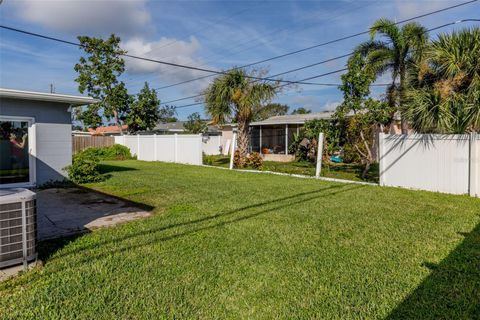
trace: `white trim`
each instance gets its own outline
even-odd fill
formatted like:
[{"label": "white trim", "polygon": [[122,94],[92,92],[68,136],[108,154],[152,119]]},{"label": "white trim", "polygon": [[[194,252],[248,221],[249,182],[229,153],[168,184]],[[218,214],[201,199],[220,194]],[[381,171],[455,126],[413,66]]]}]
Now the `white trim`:
[{"label": "white trim", "polygon": [[6,116],[0,115],[0,121],[19,121],[28,122],[28,136],[29,158],[29,182],[14,183],[8,184],[0,184],[0,188],[25,187],[34,187],[36,184],[36,134],[35,117],[10,116]]},{"label": "white trim", "polygon": [[18,90],[12,89],[0,88],[0,98],[4,98],[21,99],[29,100],[48,101],[65,103],[75,105],[80,105],[91,104],[99,101],[91,97],[69,95],[40,92]]}]

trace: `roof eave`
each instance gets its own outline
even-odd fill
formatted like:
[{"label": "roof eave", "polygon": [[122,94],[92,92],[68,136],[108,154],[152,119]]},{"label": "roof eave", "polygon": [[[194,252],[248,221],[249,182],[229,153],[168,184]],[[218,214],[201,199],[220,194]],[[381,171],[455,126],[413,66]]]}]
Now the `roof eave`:
[{"label": "roof eave", "polygon": [[79,96],[68,95],[51,93],[38,92],[28,91],[9,89],[0,88],[0,98],[5,98],[18,99],[29,100],[42,101],[63,103],[71,105],[85,105],[95,103],[99,101],[91,97]]}]

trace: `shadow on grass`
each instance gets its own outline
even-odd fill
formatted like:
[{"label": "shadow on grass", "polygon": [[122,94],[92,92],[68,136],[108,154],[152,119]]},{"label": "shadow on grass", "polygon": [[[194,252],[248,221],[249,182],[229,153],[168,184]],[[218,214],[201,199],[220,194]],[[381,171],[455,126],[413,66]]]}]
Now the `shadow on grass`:
[{"label": "shadow on grass", "polygon": [[100,163],[99,165],[99,169],[100,173],[105,174],[113,172],[132,171],[138,170],[139,169],[128,167],[123,166],[119,166],[108,164]]},{"label": "shadow on grass", "polygon": [[402,302],[395,308],[387,318],[388,320],[401,319],[480,319],[480,223],[474,230],[467,234],[463,234],[465,238],[460,245],[456,248],[442,261],[438,264],[424,263],[431,270],[431,274]]},{"label": "shadow on grass", "polygon": [[[115,238],[115,243],[142,236],[143,235],[155,235],[154,239],[134,244],[121,247],[114,250],[110,250],[89,257],[79,261],[79,263],[88,263],[96,259],[100,259],[113,254],[132,250],[163,241],[167,241],[186,236],[202,231],[216,228],[250,219],[258,216],[288,207],[315,200],[324,197],[333,196],[337,194],[358,189],[364,187],[357,185],[353,186],[337,185],[329,187],[301,193],[286,197],[278,198],[271,200],[238,208],[233,210],[222,212],[202,218],[184,222],[172,224],[165,226],[156,228],[152,228],[136,233],[122,237]],[[100,242],[57,256],[56,258],[79,253],[81,251],[92,249],[99,246],[108,244],[113,241]],[[266,205],[279,203],[287,202],[279,205],[252,213],[242,214],[246,210],[261,208]],[[164,235],[160,232],[178,227],[189,227],[185,230],[169,235]],[[198,225],[212,220],[215,223],[205,226]],[[224,221],[218,221],[217,219],[230,218]]]}]

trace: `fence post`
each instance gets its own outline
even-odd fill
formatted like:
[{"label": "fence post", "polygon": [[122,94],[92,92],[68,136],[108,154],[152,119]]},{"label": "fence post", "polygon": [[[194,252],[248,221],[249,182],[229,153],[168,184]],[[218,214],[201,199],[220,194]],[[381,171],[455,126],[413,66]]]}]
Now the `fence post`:
[{"label": "fence post", "polygon": [[319,178],[321,173],[322,159],[323,153],[324,137],[324,133],[322,132],[318,134],[320,135],[319,136],[317,144],[317,153],[316,172],[316,178]]},{"label": "fence post", "polygon": [[385,134],[382,132],[379,133],[378,146],[379,168],[379,185],[383,186],[384,184],[385,186],[384,179],[384,172],[383,170],[384,166],[385,146],[384,147]]},{"label": "fence post", "polygon": [[140,136],[137,132],[137,159],[140,160],[141,160],[140,157]]},{"label": "fence post", "polygon": [[231,152],[230,161],[229,170],[233,169],[233,163],[235,151],[236,146],[237,134],[238,133],[234,133],[233,135],[232,142]]},{"label": "fence post", "polygon": [[177,143],[178,145],[178,140],[177,133],[175,133],[174,136],[174,163],[177,163],[178,159],[177,153],[178,149]]},{"label": "fence post", "polygon": [[157,135],[155,134],[153,135],[154,151],[154,161],[157,161],[158,158],[157,153]]},{"label": "fence post", "polygon": [[480,151],[479,148],[480,142],[479,135],[475,133],[470,133],[470,138],[469,145],[470,143],[469,154],[469,192],[470,196],[475,197],[480,197],[480,159],[479,155]]},{"label": "fence post", "polygon": [[200,158],[199,165],[202,165],[203,163],[203,134],[200,133],[199,136],[199,156]]}]

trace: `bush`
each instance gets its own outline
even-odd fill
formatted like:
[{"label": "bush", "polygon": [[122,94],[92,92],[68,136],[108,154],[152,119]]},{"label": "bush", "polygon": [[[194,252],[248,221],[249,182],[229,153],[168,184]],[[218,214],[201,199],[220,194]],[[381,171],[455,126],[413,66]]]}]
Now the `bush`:
[{"label": "bush", "polygon": [[70,180],[75,183],[83,183],[96,182],[101,181],[104,177],[100,174],[99,167],[99,158],[87,152],[80,152],[73,157],[72,165],[71,165],[66,168]]},{"label": "bush", "polygon": [[248,157],[246,163],[246,165],[256,169],[258,169],[262,168],[263,164],[263,159],[261,155],[257,152],[252,152]]},{"label": "bush", "polygon": [[204,153],[203,154],[203,164],[208,165],[214,165],[214,164],[216,157],[213,155],[208,155]]},{"label": "bush", "polygon": [[98,158],[99,161],[112,160],[121,160],[134,159],[131,154],[129,148],[125,146],[117,144],[113,144],[115,145],[108,147],[92,148],[88,148],[81,151],[76,155],[83,153],[88,156]]}]

